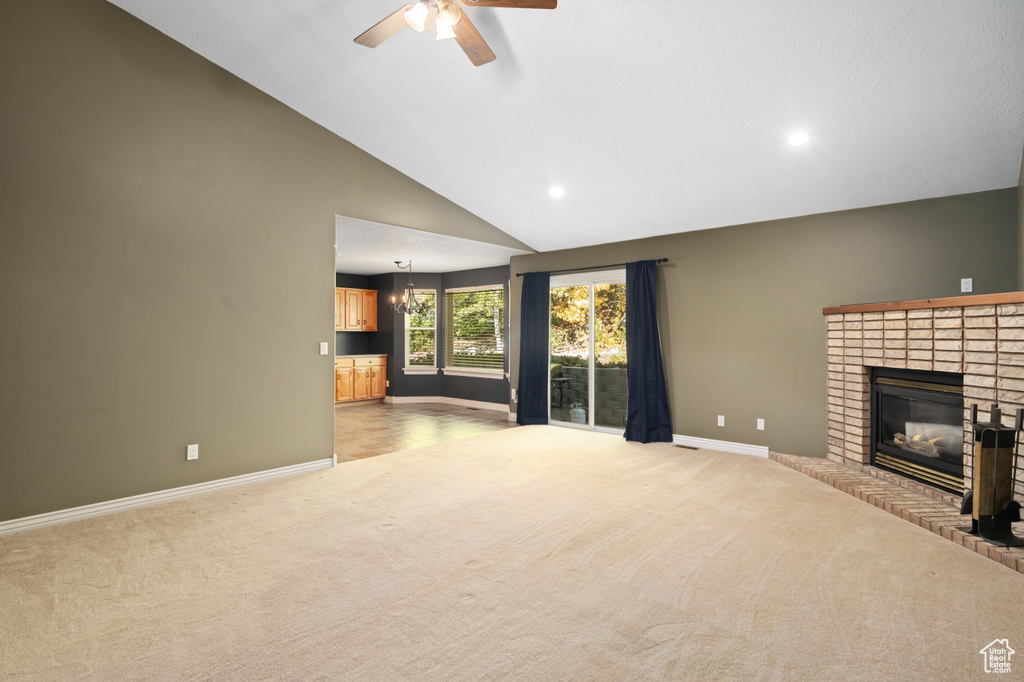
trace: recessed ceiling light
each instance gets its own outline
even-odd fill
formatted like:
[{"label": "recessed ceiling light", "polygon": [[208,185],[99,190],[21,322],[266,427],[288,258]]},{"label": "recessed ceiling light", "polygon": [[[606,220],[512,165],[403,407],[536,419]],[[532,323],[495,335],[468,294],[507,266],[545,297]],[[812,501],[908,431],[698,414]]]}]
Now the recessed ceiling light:
[{"label": "recessed ceiling light", "polygon": [[566,193],[564,188],[556,185],[557,186],[552,186],[549,190],[549,195],[554,198],[560,198],[564,197]]},{"label": "recessed ceiling light", "polygon": [[787,140],[790,145],[799,146],[806,144],[809,140],[809,135],[805,132],[799,131],[791,133]]}]

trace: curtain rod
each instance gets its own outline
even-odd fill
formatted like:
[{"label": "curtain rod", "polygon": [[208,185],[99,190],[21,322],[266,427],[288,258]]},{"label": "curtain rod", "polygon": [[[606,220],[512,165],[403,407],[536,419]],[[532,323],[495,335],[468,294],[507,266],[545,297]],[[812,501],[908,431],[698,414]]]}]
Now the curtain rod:
[{"label": "curtain rod", "polygon": [[[576,272],[591,270],[598,270],[626,265],[628,263],[617,263],[606,265],[585,267],[556,270],[550,271],[550,274]],[[657,264],[667,262],[668,258],[663,258],[653,261]],[[531,274],[529,273],[516,273],[516,277],[520,277],[524,274]]]}]

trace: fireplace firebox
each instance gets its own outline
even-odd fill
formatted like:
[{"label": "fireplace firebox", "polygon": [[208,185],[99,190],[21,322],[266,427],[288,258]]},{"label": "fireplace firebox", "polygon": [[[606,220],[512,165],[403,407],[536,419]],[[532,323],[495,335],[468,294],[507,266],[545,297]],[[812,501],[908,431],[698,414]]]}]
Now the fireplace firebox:
[{"label": "fireplace firebox", "polygon": [[871,374],[871,424],[872,464],[957,494],[962,494],[964,487],[963,454],[964,450],[964,421],[963,376],[959,374],[883,368],[873,368]]}]

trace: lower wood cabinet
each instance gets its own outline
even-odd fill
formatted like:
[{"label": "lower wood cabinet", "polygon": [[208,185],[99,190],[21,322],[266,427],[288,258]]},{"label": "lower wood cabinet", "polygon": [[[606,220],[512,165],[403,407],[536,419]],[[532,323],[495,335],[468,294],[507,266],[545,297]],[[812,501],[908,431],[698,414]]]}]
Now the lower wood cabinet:
[{"label": "lower wood cabinet", "polygon": [[366,400],[371,398],[370,385],[370,375],[371,371],[369,367],[356,367],[353,381],[354,385],[353,391],[355,400]]},{"label": "lower wood cabinet", "polygon": [[353,379],[354,367],[340,367],[336,366],[335,373],[335,398],[336,402],[350,401],[354,399],[353,392]]},{"label": "lower wood cabinet", "polygon": [[335,370],[335,402],[345,402],[378,399],[384,398],[386,393],[386,356],[357,356],[347,357],[336,357]]},{"label": "lower wood cabinet", "polygon": [[371,367],[371,382],[370,389],[372,398],[383,398],[386,394],[386,357],[385,364]]}]

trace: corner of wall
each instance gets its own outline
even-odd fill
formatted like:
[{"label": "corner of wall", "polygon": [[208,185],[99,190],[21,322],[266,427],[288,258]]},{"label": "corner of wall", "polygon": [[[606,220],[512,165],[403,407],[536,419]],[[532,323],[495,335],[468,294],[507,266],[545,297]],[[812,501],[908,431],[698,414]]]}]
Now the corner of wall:
[{"label": "corner of wall", "polygon": [[1022,160],[1017,192],[1018,222],[1017,230],[1018,248],[1018,289],[1024,291],[1024,150],[1022,150]]}]

